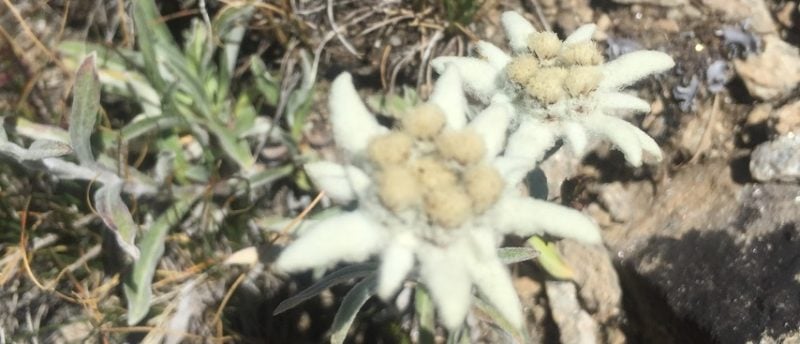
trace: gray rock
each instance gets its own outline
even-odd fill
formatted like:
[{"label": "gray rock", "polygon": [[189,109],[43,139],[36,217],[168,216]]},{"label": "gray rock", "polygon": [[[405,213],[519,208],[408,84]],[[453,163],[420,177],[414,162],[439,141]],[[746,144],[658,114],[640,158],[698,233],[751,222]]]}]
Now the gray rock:
[{"label": "gray rock", "polygon": [[624,4],[641,4],[654,5],[668,7],[672,7],[686,5],[690,4],[688,0],[613,0],[614,2]]},{"label": "gray rock", "polygon": [[640,209],[638,217],[622,227],[606,229],[604,236],[609,247],[618,252],[620,277],[626,297],[626,316],[635,332],[626,333],[628,341],[652,343],[705,342],[732,343],[757,342],[763,337],[785,338],[800,329],[800,240],[800,184],[742,184],[734,182],[735,176],[744,168],[721,161],[711,161],[703,165],[687,166],[663,183],[649,207]]},{"label": "gray rock", "polygon": [[577,297],[577,293],[575,285],[571,282],[559,281],[546,281],[546,291],[550,305],[552,316],[559,330],[561,344],[593,344],[598,343],[598,326],[589,314],[583,310]]},{"label": "gray rock", "polygon": [[744,60],[734,60],[734,66],[736,71],[742,79],[749,92],[753,97],[763,100],[771,100],[783,97],[790,93],[800,82],[800,53],[796,47],[782,40],[776,35],[766,35],[764,39],[764,50],[761,54],[755,55],[751,54]]},{"label": "gray rock", "polygon": [[800,181],[800,135],[793,133],[788,133],[772,141],[761,144],[752,152],[750,164],[749,168],[752,175],[755,179],[763,182],[775,181],[786,182],[795,182]]}]

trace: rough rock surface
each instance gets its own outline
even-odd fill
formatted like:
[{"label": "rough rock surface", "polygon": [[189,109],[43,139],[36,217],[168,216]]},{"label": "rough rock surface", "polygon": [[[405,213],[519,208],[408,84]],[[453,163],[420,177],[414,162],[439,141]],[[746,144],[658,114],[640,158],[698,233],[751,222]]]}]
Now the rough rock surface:
[{"label": "rough rock surface", "polygon": [[560,336],[560,342],[563,344],[591,344],[598,343],[597,329],[597,325],[590,315],[582,309],[577,297],[576,287],[572,282],[556,281],[548,281],[546,284],[546,292],[548,297],[553,318],[556,324],[559,328]]},{"label": "rough rock surface", "polygon": [[778,138],[772,141],[761,144],[752,152],[750,164],[750,172],[755,179],[766,182],[770,181],[785,182],[800,181],[800,134],[790,133]]},{"label": "rough rock surface", "polygon": [[672,7],[690,4],[688,0],[613,0],[614,2],[622,4],[644,4],[661,6],[668,7]]},{"label": "rough rock surface", "polygon": [[777,29],[769,9],[764,0],[702,0],[702,4],[713,10],[722,12],[727,20],[732,21],[738,21],[747,20],[755,32],[762,34],[769,34],[776,33]]},{"label": "rough rock surface", "polygon": [[591,312],[596,320],[602,323],[610,322],[619,315],[621,306],[622,292],[616,272],[607,251],[602,247],[584,245],[571,240],[562,240],[557,245],[558,249],[566,263],[572,268],[575,274],[574,279],[579,287],[579,295],[585,309]]},{"label": "rough rock surface", "polygon": [[742,78],[750,94],[758,99],[767,100],[783,97],[793,90],[800,82],[800,55],[798,48],[787,43],[775,35],[768,35],[764,37],[765,49],[762,54],[749,56],[744,60],[736,60],[734,64],[736,71]]},{"label": "rough rock surface", "polygon": [[777,133],[783,135],[795,131],[800,133],[800,101],[796,101],[783,106],[770,115],[775,119],[775,129]]},{"label": "rough rock surface", "polygon": [[758,342],[760,338],[779,338],[797,331],[800,326],[800,255],[800,186],[781,184],[738,184],[733,181],[732,171],[727,164],[720,162],[685,167],[680,173],[665,181],[656,194],[651,211],[641,215],[627,225],[609,229],[606,241],[618,254],[629,326],[640,331],[627,333],[629,341],[703,343],[707,342],[740,343],[748,340]]}]

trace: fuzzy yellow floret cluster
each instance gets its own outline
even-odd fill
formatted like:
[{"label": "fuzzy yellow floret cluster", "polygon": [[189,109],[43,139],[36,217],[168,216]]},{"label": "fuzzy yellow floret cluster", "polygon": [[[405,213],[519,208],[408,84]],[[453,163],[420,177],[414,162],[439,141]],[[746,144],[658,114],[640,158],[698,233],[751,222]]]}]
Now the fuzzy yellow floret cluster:
[{"label": "fuzzy yellow floret cluster", "polygon": [[594,42],[583,42],[571,44],[564,44],[553,32],[534,32],[528,38],[528,51],[513,58],[506,68],[506,74],[509,80],[520,87],[526,94],[542,104],[553,104],[568,96],[575,97],[588,94],[597,88],[601,78],[599,65],[604,62],[601,54]]},{"label": "fuzzy yellow floret cluster", "polygon": [[431,224],[446,228],[458,227],[473,217],[487,210],[497,201],[504,186],[504,182],[498,171],[485,162],[485,147],[482,137],[472,129],[450,130],[445,128],[445,115],[437,105],[423,104],[411,110],[400,119],[400,128],[372,139],[367,148],[368,158],[375,167],[378,197],[385,207],[396,213],[412,210],[421,211]]}]

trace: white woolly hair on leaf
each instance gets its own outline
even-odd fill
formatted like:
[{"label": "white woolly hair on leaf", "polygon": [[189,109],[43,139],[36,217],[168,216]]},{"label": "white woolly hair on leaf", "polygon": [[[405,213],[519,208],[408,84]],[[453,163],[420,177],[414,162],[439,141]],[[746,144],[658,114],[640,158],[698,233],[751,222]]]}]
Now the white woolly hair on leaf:
[{"label": "white woolly hair on leaf", "polygon": [[438,73],[443,74],[447,68],[451,66],[456,68],[463,83],[463,88],[469,93],[482,101],[487,102],[498,90],[496,81],[500,70],[495,69],[490,63],[481,59],[469,57],[444,56],[435,58],[431,61],[431,65]]},{"label": "white woolly hair on leaf", "polygon": [[597,244],[602,242],[599,229],[590,218],[576,210],[548,202],[526,197],[508,197],[500,201],[495,208],[496,214],[496,228],[506,233],[512,233],[520,236],[527,237],[538,234],[545,233],[560,237],[573,239],[590,244]]},{"label": "white woolly hair on leaf", "polygon": [[452,129],[461,129],[466,123],[467,101],[463,89],[462,82],[459,71],[457,67],[451,66],[445,69],[435,84],[429,102],[438,105],[444,113],[446,118],[445,127]]},{"label": "white woolly hair on leaf", "polygon": [[564,41],[564,45],[569,45],[583,42],[590,41],[596,30],[597,26],[594,24],[586,24],[579,27],[568,36]]},{"label": "white woolly hair on leaf", "polygon": [[330,267],[339,262],[360,262],[365,260],[382,249],[386,239],[386,229],[379,224],[367,219],[361,212],[354,212],[346,213],[321,221],[307,231],[283,250],[275,263],[275,267],[281,271],[290,272],[303,270],[316,267]]},{"label": "white woolly hair on leaf", "polygon": [[471,252],[464,252],[452,246],[445,250],[431,245],[417,247],[416,254],[420,262],[420,278],[423,284],[427,287],[443,325],[450,331],[457,329],[462,325],[471,304],[471,294],[472,281],[463,260],[464,256]]},{"label": "white woolly hair on leaf", "polygon": [[580,158],[585,152],[588,141],[587,133],[584,127],[578,123],[571,121],[565,121],[562,125],[562,132],[570,148],[575,155]]},{"label": "white woolly hair on leaf", "polygon": [[521,305],[519,298],[515,289],[511,282],[511,277],[506,267],[495,258],[470,264],[468,266],[474,282],[479,292],[484,295],[489,302],[514,328],[519,329],[523,327],[524,323],[524,319]]},{"label": "white woolly hair on leaf", "polygon": [[517,53],[527,51],[528,47],[528,37],[533,33],[537,32],[533,25],[518,13],[514,11],[507,11],[502,14],[501,18],[501,22],[508,39],[510,47]]},{"label": "white woolly hair on leaf", "polygon": [[367,146],[371,138],[386,131],[377,121],[375,117],[369,112],[359,96],[353,84],[351,75],[345,72],[336,77],[331,86],[329,97],[330,119],[335,141],[340,148],[350,153],[357,154],[363,151]]},{"label": "white woolly hair on leaf", "polygon": [[642,149],[653,157],[657,161],[661,161],[663,157],[662,152],[659,146],[654,139],[642,130],[631,124],[626,122],[627,124],[631,126],[631,129],[638,139],[641,145]]},{"label": "white woolly hair on leaf", "polygon": [[304,167],[306,173],[317,188],[325,192],[327,196],[336,202],[345,203],[353,200],[371,185],[371,178],[364,172],[355,166],[347,165],[348,166],[326,161],[320,161],[305,164]]},{"label": "white woolly hair on leaf", "polygon": [[381,255],[381,263],[379,271],[377,290],[377,294],[382,300],[389,300],[399,288],[415,264],[414,251],[410,248],[414,246],[412,235],[405,235],[411,238],[404,239],[398,238],[404,234],[400,234],[393,239],[391,244],[385,249]]},{"label": "white woolly hair on leaf", "polygon": [[511,134],[508,140],[504,154],[496,159],[495,165],[499,171],[506,179],[507,183],[506,185],[512,187],[518,184],[525,176],[530,171],[539,163],[546,153],[555,143],[557,138],[552,127],[540,121],[532,119],[527,119],[522,122],[517,130]]},{"label": "white woolly hair on leaf", "polygon": [[631,112],[640,113],[646,113],[650,112],[650,104],[646,101],[635,96],[618,92],[598,92],[594,95],[599,101],[599,106],[604,113],[617,114],[625,115]]},{"label": "white woolly hair on leaf", "polygon": [[511,60],[513,58],[501,49],[493,44],[486,41],[480,40],[476,45],[476,49],[479,55],[483,56],[495,69],[502,70]]},{"label": "white woolly hair on leaf", "polygon": [[502,151],[506,138],[506,134],[513,112],[511,104],[501,101],[493,101],[490,105],[475,117],[468,126],[480,135],[484,139],[485,147],[485,158],[492,159]]},{"label": "white woolly hair on leaf", "polygon": [[638,128],[633,126],[621,119],[598,113],[594,113],[587,116],[582,120],[587,128],[591,131],[609,140],[617,150],[621,151],[626,159],[632,166],[637,167],[641,166],[642,162],[642,146],[638,137],[635,132]]},{"label": "white woolly hair on leaf", "polygon": [[471,252],[467,257],[470,261],[466,265],[471,277],[479,292],[485,296],[489,303],[493,305],[514,328],[519,329],[524,325],[522,308],[516,291],[511,282],[511,277],[506,266],[499,261],[497,254],[498,238],[494,230],[487,228],[477,228],[470,231],[464,244],[468,244]]},{"label": "white woolly hair on leaf", "polygon": [[615,90],[623,88],[649,75],[666,71],[672,68],[675,64],[673,58],[664,53],[655,51],[636,51],[621,56],[602,65],[603,78],[600,83],[599,88],[602,90]]}]

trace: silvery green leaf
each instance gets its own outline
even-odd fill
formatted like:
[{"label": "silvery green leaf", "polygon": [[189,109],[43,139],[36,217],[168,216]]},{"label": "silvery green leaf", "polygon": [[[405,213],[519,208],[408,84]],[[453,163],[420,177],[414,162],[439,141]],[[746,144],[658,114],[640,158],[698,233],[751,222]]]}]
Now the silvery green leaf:
[{"label": "silvery green leaf", "polygon": [[240,139],[234,135],[232,131],[227,128],[209,121],[208,126],[209,130],[216,136],[222,149],[226,154],[230,158],[240,166],[243,170],[247,170],[254,164],[255,160],[250,151],[249,145],[246,140]]},{"label": "silvery green leaf", "polygon": [[175,167],[175,156],[174,152],[170,151],[163,151],[159,152],[154,170],[154,178],[157,183],[161,185],[165,184],[168,178],[173,175]]},{"label": "silvery green leaf", "polygon": [[173,116],[159,115],[157,116],[146,116],[142,118],[135,119],[123,127],[120,134],[121,138],[124,142],[130,141],[139,137],[145,134],[182,125],[182,121],[179,117]]},{"label": "silvery green leaf", "polygon": [[95,64],[96,54],[91,54],[84,59],[76,74],[76,80],[73,89],[73,101],[70,114],[69,125],[70,142],[80,163],[84,165],[92,164],[95,160],[92,152],[90,139],[95,125],[100,103],[100,85]]},{"label": "silvery green leaf", "polygon": [[15,132],[21,136],[36,140],[45,140],[54,141],[66,144],[70,144],[70,134],[65,130],[55,126],[35,123],[19,116],[16,120]]},{"label": "silvery green leaf", "polygon": [[254,11],[254,7],[248,4],[242,5],[232,5],[226,6],[218,12],[212,24],[213,29],[215,34],[219,36],[223,44],[224,68],[227,75],[233,75],[234,70],[239,51],[248,22]]},{"label": "silvery green leaf", "polygon": [[268,72],[265,65],[257,56],[253,56],[250,60],[250,69],[255,81],[256,87],[260,93],[264,96],[268,105],[275,106],[279,100],[280,92],[280,88],[279,81]]},{"label": "silvery green leaf", "polygon": [[96,211],[103,221],[113,234],[116,242],[123,251],[136,261],[139,257],[139,251],[134,242],[138,228],[127,206],[121,198],[121,194],[123,183],[121,180],[118,182],[105,185],[96,191],[94,198]]},{"label": "silvery green leaf", "polygon": [[498,256],[503,264],[511,264],[525,261],[534,259],[538,257],[539,253],[538,251],[532,248],[526,247],[504,247],[498,249]]},{"label": "silvery green leaf", "polygon": [[514,338],[514,341],[503,341],[508,342],[526,343],[530,342],[527,337],[526,331],[519,331],[501,315],[501,313],[490,304],[479,297],[473,297],[473,303],[475,308],[490,318],[494,324],[500,328],[507,334]]},{"label": "silvery green leaf", "polygon": [[46,158],[41,161],[49,171],[58,178],[67,179],[74,179],[91,181],[93,180],[98,182],[101,184],[108,184],[113,183],[119,180],[119,177],[109,171],[106,170],[97,164],[92,164],[92,166],[84,166],[75,164],[71,162],[56,158]]},{"label": "silvery green leaf", "polygon": [[197,199],[199,194],[183,197],[176,197],[177,201],[156,220],[143,236],[138,246],[140,253],[140,257],[134,264],[131,270],[124,279],[124,290],[127,302],[127,325],[135,325],[145,318],[150,308],[152,295],[151,286],[156,267],[163,253],[165,239],[169,229],[179,222]]},{"label": "silvery green leaf", "polygon": [[23,160],[40,160],[46,158],[56,157],[68,154],[73,151],[70,145],[61,142],[41,139],[43,140],[35,140],[28,149],[26,154],[23,158]]},{"label": "silvery green leaf", "polygon": [[294,296],[280,303],[273,312],[273,315],[277,315],[293,308],[305,301],[318,295],[325,290],[339,284],[344,283],[352,279],[365,277],[376,272],[377,266],[372,263],[359,264],[349,265],[333,272],[322,278],[318,282]]},{"label": "silvery green leaf", "polygon": [[133,2],[132,15],[135,26],[137,30],[137,44],[142,54],[144,64],[144,68],[148,79],[153,85],[155,89],[162,92],[166,90],[168,84],[160,70],[159,53],[166,55],[175,55],[182,56],[169,30],[166,25],[162,20],[154,0],[142,0]]},{"label": "silvery green leaf", "polygon": [[339,344],[343,343],[354,320],[358,312],[368,299],[374,295],[376,285],[377,277],[374,275],[366,278],[357,284],[345,295],[335,316],[331,330],[331,344]]},{"label": "silvery green leaf", "polygon": [[417,320],[420,326],[419,341],[421,343],[434,343],[436,331],[435,324],[435,314],[434,305],[427,291],[421,284],[418,284],[415,289],[415,295],[414,299],[415,303],[415,311]]}]

